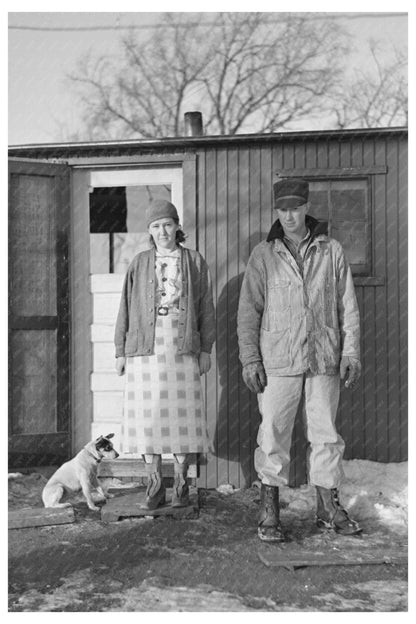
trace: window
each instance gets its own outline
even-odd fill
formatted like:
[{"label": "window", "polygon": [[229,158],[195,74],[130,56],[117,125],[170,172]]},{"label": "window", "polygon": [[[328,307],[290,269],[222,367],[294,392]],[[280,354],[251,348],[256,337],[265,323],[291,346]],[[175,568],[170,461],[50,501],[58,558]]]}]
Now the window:
[{"label": "window", "polygon": [[320,220],[328,221],[329,235],[337,240],[342,244],[354,275],[371,275],[371,237],[368,178],[356,179],[332,180],[309,180],[310,188],[310,215]]},{"label": "window", "polygon": [[91,173],[90,199],[89,203],[90,213],[90,274],[125,273],[133,257],[142,250],[149,248],[149,239],[145,219],[146,208],[152,199],[166,199],[175,203],[180,217],[182,210],[182,168],[161,167],[131,170],[95,171]]}]

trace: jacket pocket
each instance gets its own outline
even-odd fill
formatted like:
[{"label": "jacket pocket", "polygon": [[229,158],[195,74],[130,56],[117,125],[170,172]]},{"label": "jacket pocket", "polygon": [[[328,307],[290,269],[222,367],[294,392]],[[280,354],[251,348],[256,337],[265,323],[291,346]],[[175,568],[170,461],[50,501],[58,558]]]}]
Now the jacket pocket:
[{"label": "jacket pocket", "polygon": [[325,332],[325,350],[324,357],[326,366],[333,367],[338,367],[340,363],[340,333],[338,329],[326,327]]},{"label": "jacket pocket", "polygon": [[131,331],[127,332],[125,345],[125,349],[126,355],[129,355],[134,353],[137,352],[138,346],[138,330],[133,330],[135,331]]},{"label": "jacket pocket", "polygon": [[194,330],[192,332],[192,353],[199,355],[201,350],[201,341],[199,332],[198,332]]},{"label": "jacket pocket", "polygon": [[331,282],[328,279],[325,283],[324,293],[323,294],[324,298],[323,305],[325,318],[324,322],[327,327],[337,329],[338,327],[337,295],[337,289],[336,284]]},{"label": "jacket pocket", "polygon": [[290,329],[279,331],[269,331],[262,329],[260,336],[260,348],[262,355],[264,366],[269,369],[282,368],[288,367],[290,364]]},{"label": "jacket pocket", "polygon": [[265,317],[263,323],[265,330],[274,332],[278,332],[290,327],[290,281],[286,280],[272,280],[267,283],[267,304],[265,312]]}]

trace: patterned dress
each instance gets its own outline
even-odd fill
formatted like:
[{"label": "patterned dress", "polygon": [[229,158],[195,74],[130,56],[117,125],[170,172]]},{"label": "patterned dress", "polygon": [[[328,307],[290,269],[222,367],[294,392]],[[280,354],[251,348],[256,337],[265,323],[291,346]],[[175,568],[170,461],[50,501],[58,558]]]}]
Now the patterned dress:
[{"label": "patterned dress", "polygon": [[156,303],[159,313],[156,318],[154,354],[149,356],[140,356],[127,358],[123,424],[122,429],[122,452],[135,454],[206,453],[209,448],[200,373],[197,357],[190,355],[181,355],[177,354],[178,332],[178,304],[182,286],[182,277],[180,267],[180,252],[177,250],[166,255],[156,252],[156,278],[157,282]]}]

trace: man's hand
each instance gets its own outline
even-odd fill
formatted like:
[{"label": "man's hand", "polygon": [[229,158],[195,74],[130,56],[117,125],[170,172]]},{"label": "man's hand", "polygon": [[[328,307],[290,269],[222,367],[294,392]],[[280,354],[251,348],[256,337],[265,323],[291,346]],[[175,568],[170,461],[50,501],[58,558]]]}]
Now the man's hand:
[{"label": "man's hand", "polygon": [[254,362],[256,363],[249,364],[243,367],[243,371],[242,373],[244,382],[249,389],[251,391],[255,393],[262,393],[267,384],[267,378],[262,362]]},{"label": "man's hand", "polygon": [[345,388],[353,388],[357,383],[360,377],[361,373],[361,364],[359,360],[355,358],[347,356],[343,356],[341,360],[340,367],[340,376],[343,380],[348,371],[348,374],[345,383]]},{"label": "man's hand", "polygon": [[201,352],[199,356],[199,367],[200,375],[207,374],[211,367],[211,361],[210,354],[205,352]]},{"label": "man's hand", "polygon": [[125,370],[126,358],[124,357],[117,357],[116,360],[116,370],[118,375],[121,376],[125,374]]}]

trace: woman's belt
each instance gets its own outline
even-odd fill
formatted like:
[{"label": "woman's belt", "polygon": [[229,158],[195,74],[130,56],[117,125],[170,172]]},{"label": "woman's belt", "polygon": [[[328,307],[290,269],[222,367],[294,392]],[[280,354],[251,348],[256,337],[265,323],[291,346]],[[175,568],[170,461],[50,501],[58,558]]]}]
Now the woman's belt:
[{"label": "woman's belt", "polygon": [[166,316],[169,314],[178,314],[179,312],[178,308],[174,307],[170,307],[165,305],[161,305],[160,307],[159,305],[157,312],[159,316]]}]

